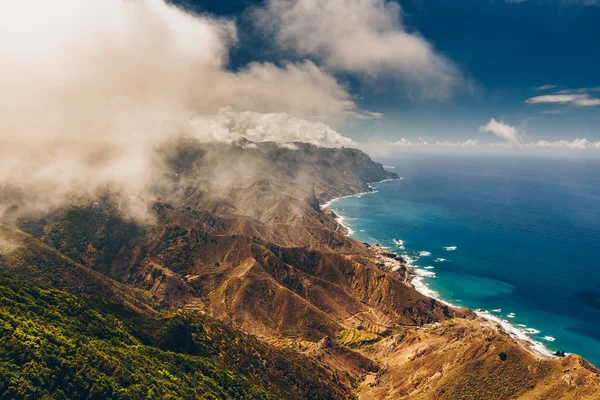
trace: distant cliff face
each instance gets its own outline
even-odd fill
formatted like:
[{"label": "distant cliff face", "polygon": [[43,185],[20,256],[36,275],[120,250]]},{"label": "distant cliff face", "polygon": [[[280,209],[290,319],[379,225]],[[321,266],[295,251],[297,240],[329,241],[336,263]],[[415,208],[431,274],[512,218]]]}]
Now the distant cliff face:
[{"label": "distant cliff face", "polygon": [[[110,191],[69,204],[40,218],[20,221],[17,225],[31,236],[13,227],[0,227],[0,271],[30,282],[63,290],[114,310],[116,306],[145,318],[172,317],[174,311],[207,314],[275,346],[294,351],[293,363],[305,372],[297,378],[278,380],[279,384],[291,386],[277,392],[288,397],[304,379],[310,382],[299,398],[349,398],[359,393],[368,398],[392,398],[400,395],[421,398],[463,398],[467,392],[463,387],[477,387],[481,376],[492,376],[500,368],[511,366],[496,382],[487,380],[481,391],[487,398],[510,398],[509,393],[555,398],[595,395],[600,385],[596,369],[577,359],[578,372],[566,374],[577,384],[564,389],[556,379],[564,365],[553,361],[540,362],[523,350],[499,328],[481,323],[471,311],[450,307],[419,293],[408,283],[411,273],[399,258],[384,249],[367,246],[348,237],[331,212],[319,206],[332,198],[369,191],[369,182],[398,178],[359,150],[322,148],[307,144],[253,143],[245,140],[230,144],[205,144],[190,140],[178,140],[156,151],[162,166],[161,177],[150,190],[154,200],[149,209],[153,222],[141,224],[123,211]],[[275,351],[263,360],[270,374],[280,369],[281,352]],[[250,343],[245,349],[245,357],[259,345]],[[443,379],[447,372],[462,379]],[[332,371],[322,381],[319,377],[324,370]],[[231,334],[238,344],[243,336]],[[204,333],[195,334],[209,343]]]},{"label": "distant cliff face", "polygon": [[284,145],[271,142],[254,143],[245,140],[229,145],[204,145],[192,142],[183,142],[175,146],[170,158],[173,175],[178,178],[191,180],[196,184],[189,187],[193,190],[211,190],[213,198],[218,198],[218,193],[228,200],[245,196],[249,202],[260,202],[274,192],[292,195],[300,199],[306,198],[314,193],[317,199],[322,202],[332,198],[362,192],[369,190],[368,183],[389,179],[398,179],[397,174],[385,170],[381,164],[373,162],[370,157],[360,150],[343,148],[325,148],[303,143],[292,143]]}]

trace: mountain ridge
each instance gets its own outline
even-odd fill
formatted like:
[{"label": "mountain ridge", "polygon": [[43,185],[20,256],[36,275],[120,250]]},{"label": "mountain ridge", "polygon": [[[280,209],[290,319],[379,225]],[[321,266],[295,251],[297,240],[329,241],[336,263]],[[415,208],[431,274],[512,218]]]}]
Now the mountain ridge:
[{"label": "mountain ridge", "polygon": [[[230,144],[207,144],[185,139],[157,151],[167,162],[160,185],[152,189],[155,200],[149,207],[152,223],[135,221],[109,195],[95,197],[17,222],[15,227],[0,226],[0,238],[16,237],[28,244],[19,250],[7,245],[0,247],[0,264],[2,271],[39,285],[45,285],[93,300],[100,293],[106,298],[145,318],[160,318],[180,312],[213,318],[266,344],[298,355],[301,365],[317,365],[332,374],[341,387],[326,379],[323,384],[331,385],[332,398],[383,398],[413,396],[417,398],[469,397],[458,385],[469,387],[491,369],[510,365],[503,379],[516,380],[511,392],[532,398],[544,389],[550,398],[566,398],[598,393],[600,382],[597,370],[574,356],[561,360],[539,360],[507,335],[500,327],[477,317],[472,311],[451,307],[418,293],[410,283],[413,274],[401,257],[384,249],[355,241],[337,221],[334,213],[319,206],[332,198],[370,191],[369,182],[398,178],[358,149],[327,149],[300,143],[282,147],[274,142],[254,143],[244,140]],[[87,294],[79,289],[81,273],[123,292],[97,291]],[[489,383],[477,398],[510,398],[505,380]],[[42,282],[49,264],[60,270],[59,278]],[[547,372],[520,379],[523,369],[535,367]],[[577,369],[577,374],[559,373],[565,362]],[[467,376],[454,384],[443,376],[448,373]],[[448,354],[464,357],[463,347],[471,354],[455,365]],[[471,362],[478,362],[480,374],[467,374]],[[406,359],[418,361],[418,367],[406,370]],[[307,397],[318,396],[317,385],[303,394]],[[506,363],[496,363],[501,354],[513,354]],[[309,380],[317,377],[304,373]]]}]

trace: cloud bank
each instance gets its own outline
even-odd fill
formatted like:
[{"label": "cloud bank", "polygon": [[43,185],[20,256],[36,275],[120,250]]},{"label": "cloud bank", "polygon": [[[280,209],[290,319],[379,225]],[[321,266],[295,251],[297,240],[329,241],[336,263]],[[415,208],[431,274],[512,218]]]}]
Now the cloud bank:
[{"label": "cloud bank", "polygon": [[[352,141],[317,120],[322,119],[374,118],[378,116],[358,110],[347,89],[328,72],[309,61],[279,65],[268,63],[252,63],[234,73],[226,69],[229,50],[237,43],[237,31],[234,22],[205,15],[195,15],[159,0],[78,0],[8,0],[0,2],[0,86],[4,95],[0,98],[0,218],[14,216],[16,203],[30,209],[54,207],[69,199],[95,194],[109,187],[132,214],[141,215],[153,199],[150,190],[160,180],[163,160],[157,159],[156,148],[184,135],[203,141],[233,141],[245,136],[255,140],[293,141],[299,140],[325,146],[352,145]],[[21,200],[9,202],[8,198]]]},{"label": "cloud bank", "polygon": [[[39,137],[92,135],[104,137],[111,134],[130,135],[143,131],[145,136],[154,133],[157,122],[175,123],[191,114],[213,114],[226,105],[238,111],[284,112],[300,117],[328,116],[337,117],[358,112],[348,92],[335,78],[310,62],[288,64],[281,68],[269,63],[253,63],[235,73],[226,70],[228,50],[237,40],[233,22],[202,16],[192,15],[158,0],[123,1],[59,0],[51,3],[41,0],[4,1],[0,6],[0,84],[10,96],[3,96],[0,110],[3,125],[18,133]],[[136,126],[132,127],[124,119],[132,121]]]},{"label": "cloud bank", "polygon": [[502,139],[502,142],[484,143],[477,140],[468,140],[455,142],[447,141],[440,141],[430,142],[421,137],[416,140],[410,140],[403,138],[397,141],[388,143],[389,146],[400,148],[436,148],[440,149],[497,148],[516,149],[521,150],[530,149],[579,150],[600,149],[600,141],[594,142],[584,138],[578,138],[571,140],[564,140],[548,141],[544,140],[525,142],[517,128],[503,122],[498,122],[492,117],[488,124],[484,125],[479,128],[479,132],[488,132],[493,134]]},{"label": "cloud bank", "polygon": [[387,76],[397,79],[427,97],[447,97],[461,80],[459,72],[451,62],[435,52],[431,44],[417,33],[408,31],[402,21],[402,11],[397,2],[381,0],[267,0],[264,8],[257,9],[254,14],[255,23],[268,34],[273,36],[276,43],[281,49],[293,52],[302,57],[310,57],[320,61],[328,70],[341,71],[375,77]]},{"label": "cloud bank", "polygon": [[236,112],[228,108],[222,108],[216,115],[197,117],[190,120],[188,125],[192,133],[202,129],[204,141],[233,142],[245,138],[254,142],[274,141],[282,143],[293,142],[302,142],[309,143],[319,146],[326,145],[331,147],[350,146],[355,147],[359,144],[340,134],[325,124],[292,117],[285,113],[277,113],[263,114],[249,111],[243,112]]},{"label": "cloud bank", "polygon": [[[441,141],[429,142],[422,138],[412,141],[402,137],[400,140],[388,143],[392,147],[421,148],[462,148],[466,149],[471,148],[514,148],[505,142],[503,143],[482,143],[477,140],[468,140],[456,142],[446,141]],[[551,141],[541,140],[522,144],[521,149],[545,149],[568,150],[587,150],[600,149],[600,141],[594,142],[584,138],[577,138],[572,140],[563,140]]]},{"label": "cloud bank", "polygon": [[590,140],[583,138],[584,139],[577,138],[571,141],[565,140],[551,141],[547,141],[543,140],[527,144],[527,147],[534,148],[568,149],[575,150],[600,149],[600,141],[596,142],[588,141]]}]

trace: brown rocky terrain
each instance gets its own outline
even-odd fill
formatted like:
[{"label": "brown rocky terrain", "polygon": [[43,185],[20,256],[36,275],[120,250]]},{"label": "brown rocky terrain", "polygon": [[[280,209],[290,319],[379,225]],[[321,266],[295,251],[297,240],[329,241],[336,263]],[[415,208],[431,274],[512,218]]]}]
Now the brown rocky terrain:
[{"label": "brown rocky terrain", "polygon": [[48,214],[18,221],[15,227],[0,226],[0,261],[3,271],[37,283],[50,282],[52,286],[84,297],[123,304],[133,312],[151,315],[183,310],[214,317],[277,347],[291,350],[330,372],[349,391],[335,396],[356,396],[366,399],[402,398],[495,399],[521,398],[525,399],[600,398],[600,371],[576,356],[544,360],[534,356],[493,323],[478,318],[471,311],[453,308],[421,294],[410,285],[411,273],[400,257],[381,249],[350,239],[332,212],[318,206],[331,198],[369,191],[368,183],[396,177],[359,150],[322,148],[300,143],[285,147],[272,143],[202,144],[187,140],[176,142],[158,152],[165,164],[164,177],[153,189],[155,200],[151,206],[152,223],[138,223],[119,209],[114,193],[83,199]]}]

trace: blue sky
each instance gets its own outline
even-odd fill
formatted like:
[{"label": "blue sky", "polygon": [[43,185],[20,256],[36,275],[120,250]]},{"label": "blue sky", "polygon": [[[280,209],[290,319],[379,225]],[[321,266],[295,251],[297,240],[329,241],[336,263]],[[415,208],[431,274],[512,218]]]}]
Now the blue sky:
[{"label": "blue sky", "polygon": [[[340,83],[348,87],[353,99],[361,109],[384,114],[382,118],[369,121],[351,121],[335,128],[356,140],[364,141],[365,137],[374,136],[392,141],[403,138],[414,141],[421,137],[428,141],[460,141],[472,139],[482,142],[495,141],[495,136],[479,132],[479,127],[488,123],[491,118],[517,128],[524,141],[586,139],[600,141],[600,105],[581,105],[575,99],[600,99],[600,77],[600,2],[569,0],[410,0],[398,2],[401,10],[398,14],[403,32],[421,36],[437,55],[447,60],[461,77],[446,96],[423,95],[404,77],[399,79],[390,71],[377,75],[335,66],[328,69]],[[231,52],[229,68],[235,70],[252,61],[268,61],[276,63],[309,59],[320,65],[328,64],[323,53],[300,52],[274,43],[274,32],[266,32],[260,25],[270,24],[268,18],[257,23],[252,10],[266,6],[260,1],[238,0],[184,0],[183,4],[186,8],[235,19],[239,32],[239,42]],[[546,98],[560,103],[540,102],[529,105],[526,100],[537,96],[554,95],[559,92],[576,98]],[[544,90],[535,90],[543,85],[556,85]]]}]

